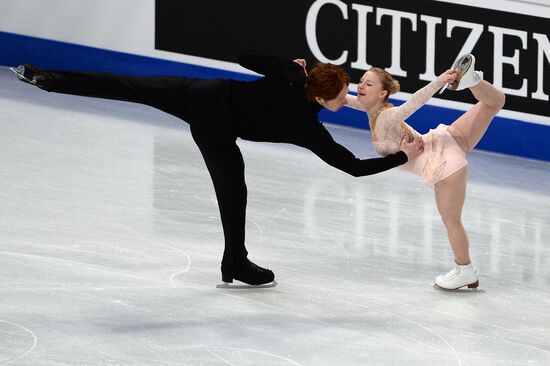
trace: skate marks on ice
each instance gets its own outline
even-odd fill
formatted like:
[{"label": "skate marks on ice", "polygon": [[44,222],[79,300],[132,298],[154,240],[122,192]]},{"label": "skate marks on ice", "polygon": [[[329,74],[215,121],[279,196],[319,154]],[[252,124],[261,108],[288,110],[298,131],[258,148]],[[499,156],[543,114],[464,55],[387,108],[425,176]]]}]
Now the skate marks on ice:
[{"label": "skate marks on ice", "polygon": [[[314,323],[322,324],[326,327],[334,327],[334,325],[329,322],[325,322],[320,319],[316,319],[296,311],[287,309],[285,307],[277,306],[243,296],[245,292],[236,292],[231,291],[231,295],[227,292],[218,292],[212,288],[212,290],[200,287],[202,286],[190,286],[186,284],[178,283],[173,279],[172,287],[175,283],[180,288],[192,288],[196,290],[220,294],[223,296],[229,296],[233,298],[237,298],[246,302],[253,303],[265,307],[271,308],[295,316],[305,319]],[[102,300],[107,302],[114,303],[137,310],[144,311],[150,313],[155,313],[159,314],[151,309],[138,308],[138,307],[119,301],[114,300],[111,298],[102,298]],[[168,284],[167,282],[161,281],[155,281],[154,279],[133,275],[126,273],[120,273],[112,270],[108,272],[126,277],[145,279],[160,283]],[[33,256],[35,259],[46,260],[53,263],[58,263],[69,262],[69,261],[49,258]],[[69,291],[81,296],[87,297],[94,296],[92,295],[74,291]],[[91,268],[87,266],[90,269],[105,271],[105,268]],[[71,263],[78,263],[74,261],[70,261]],[[176,319],[174,318],[170,320],[176,321]],[[435,333],[433,334],[437,336],[439,334]],[[429,327],[425,329],[429,331]],[[373,343],[372,347],[376,347]],[[28,254],[26,257],[29,258]]]},{"label": "skate marks on ice", "polygon": [[[14,357],[0,358],[0,365],[6,365],[11,364],[23,358],[29,354],[33,352],[37,345],[38,341],[37,337],[33,331],[19,324],[18,324],[4,320],[0,320],[0,330],[3,325],[11,326],[11,328],[16,327],[30,335],[32,338],[32,344],[29,349],[22,353]],[[10,335],[10,339],[14,338],[14,332],[7,332],[1,331],[0,333],[6,333]],[[5,349],[0,349],[0,353],[0,357],[4,357],[1,354],[9,350]],[[11,354],[16,352],[10,351]]]},{"label": "skate marks on ice", "polygon": [[[434,336],[444,343],[459,366],[472,363],[475,359],[474,364],[488,362],[486,353],[472,354],[472,350],[464,351],[464,344],[456,339],[457,332],[450,324],[465,324],[466,328],[477,329],[471,334],[484,340],[484,342],[493,342],[501,345],[506,344],[514,358],[520,357],[521,353],[529,353],[533,359],[529,364],[537,364],[538,360],[548,360],[550,356],[550,345],[547,339],[524,332],[517,328],[500,325],[490,321],[483,321],[474,314],[470,316],[464,316],[452,311],[442,311],[432,305],[422,306],[377,296],[370,296],[364,293],[358,293],[335,288],[326,288],[315,286],[310,292],[306,286],[303,291],[295,293],[305,295],[309,298],[318,298],[319,302],[326,298],[319,294],[327,292],[338,298],[339,308],[344,305],[384,314],[394,318],[402,320],[426,331]],[[483,290],[464,290],[464,292],[450,291],[441,291],[436,293],[446,296],[452,296],[458,299],[474,296],[483,296],[481,301],[500,305],[500,301],[487,296]],[[432,352],[441,353],[442,349],[435,344],[427,343],[417,336],[411,338],[405,334],[400,335],[426,348],[426,352]],[[500,358],[491,359],[491,364]],[[456,349],[453,344],[458,345],[460,349]],[[448,330],[440,331],[444,326]],[[352,299],[356,297],[357,301],[344,299]],[[443,320],[445,325],[440,324]]]},{"label": "skate marks on ice", "polygon": [[162,283],[166,283],[165,281],[161,281],[156,279],[139,275],[129,272],[123,272],[115,270],[111,268],[100,265],[92,264],[84,262],[53,257],[40,254],[32,254],[15,252],[5,251],[0,251],[1,255],[6,255],[25,258],[25,259],[30,260],[44,261],[53,265],[63,265],[73,269],[76,266],[89,270],[110,275],[122,276],[130,279],[134,279],[151,282]]},{"label": "skate marks on ice", "polygon": [[[203,347],[196,347],[199,349],[204,348],[211,354],[222,361],[229,365],[233,365],[239,364],[240,360],[242,363],[242,353],[246,353],[251,354],[257,356],[266,356],[271,360],[275,359],[285,361],[289,363],[287,364],[298,366],[302,366],[302,365],[288,358],[278,355],[271,353],[259,351],[251,349],[246,349],[235,347],[213,346],[207,346]],[[237,353],[235,364],[226,359],[232,354]],[[224,354],[225,358],[220,355],[221,351],[223,351],[226,353],[230,353],[230,355],[225,355]]]},{"label": "skate marks on ice", "polygon": [[168,247],[173,249],[180,254],[181,254],[186,257],[187,261],[187,263],[186,267],[182,270],[174,273],[169,277],[169,281],[172,286],[176,286],[178,285],[175,280],[177,276],[188,272],[191,266],[192,261],[190,256],[185,252],[180,249],[173,246],[165,243],[164,245]]},{"label": "skate marks on ice", "polygon": [[[378,351],[383,350],[391,351],[392,347],[382,344],[365,333],[365,329],[350,329],[341,325],[336,324],[329,318],[325,319],[325,315],[319,316],[298,311],[294,308],[290,309],[284,306],[271,304],[260,301],[240,295],[245,294],[251,292],[247,291],[238,292],[238,296],[232,292],[217,292],[219,293],[251,303],[255,303],[303,320],[309,323],[318,325],[324,329],[330,329],[343,332],[355,342],[360,343],[361,348],[371,348]],[[376,311],[386,314],[391,317],[400,319],[426,331],[445,344],[449,351],[447,351],[456,361],[457,365],[462,366],[463,364],[456,350],[446,338],[434,330],[424,325],[420,322],[411,320],[394,312],[380,309],[376,306]],[[314,300],[318,300],[322,302],[328,298],[323,294],[311,296],[302,292],[282,291],[278,291],[279,295],[291,296],[293,297],[297,295],[308,301]],[[426,348],[428,352],[442,355],[446,352],[436,345],[426,344],[419,340],[404,334],[399,335],[407,338],[416,345],[420,345]],[[287,361],[294,365],[298,365],[298,363],[286,358],[281,357],[268,353],[234,347],[218,347],[206,346],[212,354],[212,349],[222,349],[243,352],[251,352],[261,354],[270,355]],[[371,307],[364,304],[346,301],[340,298],[334,308],[342,308],[342,305],[352,306],[373,311]],[[214,355],[230,365],[235,365],[223,357],[218,352]],[[350,295],[357,295],[347,292],[341,292]],[[323,288],[318,288],[322,293]]]},{"label": "skate marks on ice", "polygon": [[[390,319],[397,319],[410,324],[428,333],[436,339],[443,343],[446,346],[443,348],[433,343],[428,343],[421,341],[421,337],[416,337],[409,336],[405,333],[398,335],[404,337],[411,341],[411,343],[426,348],[425,352],[441,354],[446,353],[456,361],[456,365],[460,366],[464,365],[457,351],[446,337],[426,324],[417,319],[413,320],[406,316],[407,312],[403,311],[392,311],[387,308],[390,307],[379,303],[381,301],[390,303],[387,305],[408,306],[410,305],[403,303],[351,292],[345,290],[331,289],[320,287],[316,287],[311,293],[307,290],[294,294],[297,295],[307,293],[307,297],[311,299],[316,298],[320,301],[324,300],[324,296],[316,293],[329,293],[336,295],[338,304],[334,307],[341,308],[347,307],[361,309],[370,312],[375,311],[378,315],[385,314]],[[357,297],[371,301],[373,305],[366,304],[358,301],[351,301],[344,299]],[[362,331],[356,330],[358,335],[362,335]],[[373,346],[379,349],[379,345],[373,344]],[[428,309],[422,308],[425,312]],[[443,351],[446,347],[447,352]]]},{"label": "skate marks on ice", "polygon": [[[115,299],[111,296],[103,296],[87,293],[80,291],[65,289],[58,289],[58,290],[78,296],[80,298],[86,298],[90,300],[95,300],[110,305],[127,308],[130,311],[136,310],[141,313],[160,317],[175,324],[181,320],[159,311],[147,307],[137,306],[121,300]],[[76,339],[79,344],[84,345],[88,348],[109,359],[109,362],[115,361],[119,364],[123,365],[130,364],[124,360],[128,360],[128,355],[120,351],[102,350],[103,345],[99,342],[88,340],[84,340],[80,337]],[[160,361],[162,364],[171,365],[169,361],[153,348],[137,340],[130,337],[124,337],[125,341],[133,344],[155,357],[152,360],[148,359],[139,359],[140,362],[145,360],[150,361],[155,361],[155,365],[160,364],[156,361]],[[56,316],[57,319],[67,321],[74,321],[74,319]],[[78,324],[85,326],[84,322],[78,321]],[[119,287],[120,291],[126,287]],[[109,289],[115,289],[114,287]],[[132,363],[137,361],[131,361]]]}]

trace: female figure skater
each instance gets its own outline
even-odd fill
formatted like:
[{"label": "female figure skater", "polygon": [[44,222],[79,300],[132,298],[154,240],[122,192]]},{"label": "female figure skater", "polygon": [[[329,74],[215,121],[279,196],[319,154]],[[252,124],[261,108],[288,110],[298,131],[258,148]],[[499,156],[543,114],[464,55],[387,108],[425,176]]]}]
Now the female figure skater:
[{"label": "female figure skater", "polygon": [[265,55],[252,51],[243,51],[239,56],[239,62],[242,66],[265,76],[253,82],[245,82],[218,79],[206,80],[181,77],[133,77],[113,74],[53,71],[41,70],[31,65],[23,65],[13,69],[21,80],[52,92],[111,99],[145,104],[175,116],[189,123],[192,136],[198,146],[213,181],[221,218],[225,241],[225,248],[221,265],[222,279],[226,284],[238,280],[249,285],[275,285],[273,271],[258,266],[248,259],[245,244],[245,232],[247,189],[244,177],[244,161],[236,141],[239,137],[246,140],[291,143],[310,150],[331,166],[357,177],[378,173],[405,163],[416,156],[421,146],[421,139],[411,143],[402,143],[403,151],[399,147],[385,158],[358,159],[348,150],[334,141],[329,133],[318,120],[317,114],[324,108],[335,111],[346,105],[349,77],[343,69],[327,64],[322,64],[313,68],[308,76],[300,60],[291,61]]},{"label": "female figure skater", "polygon": [[399,91],[399,83],[383,69],[373,68],[365,73],[358,84],[358,96],[347,95],[348,106],[365,111],[368,115],[374,147],[379,155],[386,156],[398,150],[402,140],[411,140],[420,134],[403,121],[423,105],[440,89],[460,90],[468,88],[479,102],[449,126],[441,124],[435,129],[422,136],[425,150],[415,159],[409,160],[402,168],[422,177],[424,182],[434,187],[437,207],[446,229],[456,264],[454,269],[436,278],[436,287],[447,290],[455,290],[465,286],[469,288],[477,288],[479,284],[477,272],[472,265],[469,253],[469,241],[461,220],[461,214],[465,199],[467,176],[467,161],[464,155],[473,149],[483,136],[494,116],[498,113],[505,103],[505,95],[488,82],[482,80],[481,73],[474,70],[475,59],[473,55],[463,55],[456,60],[451,70],[446,71],[429,84],[412,95],[410,99],[398,108],[387,102],[389,95]]}]

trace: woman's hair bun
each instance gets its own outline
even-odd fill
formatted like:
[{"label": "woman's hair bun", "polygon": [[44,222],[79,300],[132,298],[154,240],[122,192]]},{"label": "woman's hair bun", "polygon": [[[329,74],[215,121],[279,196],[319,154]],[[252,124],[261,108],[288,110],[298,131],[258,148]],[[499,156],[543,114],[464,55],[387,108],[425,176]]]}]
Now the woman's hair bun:
[{"label": "woman's hair bun", "polygon": [[399,92],[400,88],[400,84],[398,80],[393,79],[391,84],[390,91],[389,89],[390,94],[394,94],[398,92]]}]

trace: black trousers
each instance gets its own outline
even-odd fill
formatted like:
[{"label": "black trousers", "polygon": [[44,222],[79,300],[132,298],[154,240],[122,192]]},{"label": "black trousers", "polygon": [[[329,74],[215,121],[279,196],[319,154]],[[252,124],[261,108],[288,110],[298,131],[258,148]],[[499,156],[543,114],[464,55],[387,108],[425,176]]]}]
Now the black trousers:
[{"label": "black trousers", "polygon": [[207,80],[179,77],[134,77],[102,73],[62,72],[49,71],[53,78],[51,85],[46,85],[44,89],[53,92],[133,102],[145,104],[173,115],[189,123],[192,135],[203,157],[213,182],[220,212],[225,241],[225,247],[222,262],[222,272],[229,274],[237,273],[248,255],[245,245],[245,231],[247,192],[244,176],[244,161],[236,140],[235,127],[227,100],[230,92],[230,81],[217,79]]}]

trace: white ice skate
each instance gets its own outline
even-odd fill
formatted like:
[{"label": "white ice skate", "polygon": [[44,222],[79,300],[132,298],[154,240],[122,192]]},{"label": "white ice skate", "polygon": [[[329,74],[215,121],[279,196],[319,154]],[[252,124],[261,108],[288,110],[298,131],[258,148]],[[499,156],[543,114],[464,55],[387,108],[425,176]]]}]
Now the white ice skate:
[{"label": "white ice skate", "polygon": [[470,54],[459,56],[454,63],[451,69],[457,71],[458,74],[456,79],[453,83],[449,83],[444,85],[439,92],[439,94],[443,93],[446,89],[455,90],[461,90],[472,87],[476,85],[483,80],[483,72],[474,70],[475,64],[475,57]]},{"label": "white ice skate", "polygon": [[435,281],[435,286],[440,289],[445,290],[452,291],[466,286],[471,289],[476,289],[479,285],[478,272],[473,267],[471,263],[467,265],[458,265],[452,270],[443,275],[438,276]]}]

